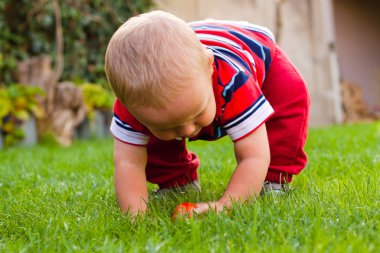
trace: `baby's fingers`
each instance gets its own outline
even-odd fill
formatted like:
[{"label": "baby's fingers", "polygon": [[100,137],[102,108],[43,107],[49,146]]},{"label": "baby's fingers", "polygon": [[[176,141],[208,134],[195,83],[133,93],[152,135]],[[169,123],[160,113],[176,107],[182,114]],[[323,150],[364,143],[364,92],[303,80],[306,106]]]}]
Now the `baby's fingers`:
[{"label": "baby's fingers", "polygon": [[210,204],[208,203],[197,203],[196,205],[196,209],[194,211],[198,214],[202,214],[210,210]]},{"label": "baby's fingers", "polygon": [[205,203],[198,203],[196,204],[197,208],[196,211],[199,215],[200,214],[204,213],[208,211],[213,211],[217,213],[219,213],[224,210],[224,205],[223,205],[218,202],[209,202]]}]

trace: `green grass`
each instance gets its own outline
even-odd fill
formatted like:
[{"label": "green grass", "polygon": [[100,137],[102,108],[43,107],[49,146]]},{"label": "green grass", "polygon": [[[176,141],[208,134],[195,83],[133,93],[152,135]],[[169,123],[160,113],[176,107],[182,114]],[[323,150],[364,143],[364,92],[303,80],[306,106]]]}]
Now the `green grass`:
[{"label": "green grass", "polygon": [[189,145],[201,157],[202,165],[199,173],[203,188],[202,195],[172,196],[165,198],[151,197],[150,210],[146,217],[134,223],[118,211],[113,188],[112,139],[74,143],[72,147],[66,148],[49,145],[43,145],[32,148],[16,148],[0,152],[0,252],[231,252],[379,252],[380,246],[379,222],[380,218],[380,122],[362,125],[340,126],[310,130],[307,146],[309,164],[302,174],[295,178],[292,192],[282,196],[266,196],[243,205],[237,205],[228,213],[220,215],[208,214],[197,220],[173,222],[171,218],[172,209],[181,201],[202,201],[216,199],[221,195],[235,166],[232,147],[227,138],[216,143],[198,142]]}]

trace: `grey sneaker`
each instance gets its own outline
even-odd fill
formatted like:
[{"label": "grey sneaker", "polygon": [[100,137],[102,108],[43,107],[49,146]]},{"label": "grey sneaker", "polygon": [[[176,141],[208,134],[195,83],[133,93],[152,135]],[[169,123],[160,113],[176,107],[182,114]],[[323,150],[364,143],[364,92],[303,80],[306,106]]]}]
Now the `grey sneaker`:
[{"label": "grey sneaker", "polygon": [[153,193],[159,195],[163,195],[168,193],[172,193],[174,194],[178,193],[183,194],[190,192],[195,192],[199,193],[201,192],[201,188],[200,184],[198,180],[195,180],[185,185],[179,187],[163,188],[153,190]]},{"label": "grey sneaker", "polygon": [[292,188],[289,184],[285,183],[284,184],[274,183],[266,181],[267,182],[264,182],[261,194],[265,194],[269,193],[281,195],[292,190]]}]

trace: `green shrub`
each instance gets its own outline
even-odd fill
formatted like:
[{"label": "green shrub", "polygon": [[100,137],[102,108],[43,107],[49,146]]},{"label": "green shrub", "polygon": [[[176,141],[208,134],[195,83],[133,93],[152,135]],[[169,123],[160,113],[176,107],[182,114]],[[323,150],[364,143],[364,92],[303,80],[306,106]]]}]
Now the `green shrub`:
[{"label": "green shrub", "polygon": [[20,127],[21,123],[29,119],[30,116],[33,115],[38,118],[43,116],[44,112],[38,101],[38,96],[44,96],[44,91],[39,87],[22,85],[18,84],[12,84],[5,88],[0,88],[0,126],[1,134],[5,135],[4,142],[5,146],[10,146],[16,143],[24,137],[24,133]]},{"label": "green shrub", "polygon": [[[73,80],[78,78],[86,81],[106,84],[106,78],[103,70],[105,49],[112,34],[129,17],[142,12],[152,5],[153,0],[114,0],[110,1],[96,0],[89,1],[85,0],[67,0],[60,1],[61,15],[64,44],[64,69],[62,80]],[[52,1],[0,0],[0,83],[9,84],[16,82],[13,73],[17,66],[17,61],[43,54],[49,54],[55,60],[56,53],[55,42],[55,19]]]},{"label": "green shrub", "polygon": [[89,83],[85,83],[81,85],[80,85],[83,95],[84,102],[87,110],[87,115],[89,119],[93,119],[94,115],[94,109],[103,110],[111,110],[113,103],[115,99],[113,95],[107,90],[98,85]]}]

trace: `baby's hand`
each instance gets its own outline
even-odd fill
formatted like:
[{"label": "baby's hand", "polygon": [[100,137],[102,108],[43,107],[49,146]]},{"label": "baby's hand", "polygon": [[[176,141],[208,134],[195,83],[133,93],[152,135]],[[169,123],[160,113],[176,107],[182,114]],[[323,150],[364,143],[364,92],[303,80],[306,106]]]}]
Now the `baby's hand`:
[{"label": "baby's hand", "polygon": [[218,202],[196,203],[198,204],[191,203],[186,202],[179,204],[175,209],[173,213],[173,220],[184,219],[189,219],[194,217],[194,215],[200,215],[209,211],[213,211],[219,213],[223,211],[225,207],[225,204]]},{"label": "baby's hand", "polygon": [[218,202],[211,202],[197,203],[196,206],[197,206],[196,211],[197,214],[201,214],[206,212],[209,211],[213,211],[217,213],[219,213],[223,211],[225,207],[225,204],[222,203],[217,201]]}]

